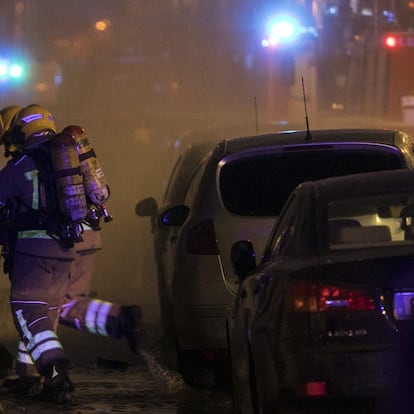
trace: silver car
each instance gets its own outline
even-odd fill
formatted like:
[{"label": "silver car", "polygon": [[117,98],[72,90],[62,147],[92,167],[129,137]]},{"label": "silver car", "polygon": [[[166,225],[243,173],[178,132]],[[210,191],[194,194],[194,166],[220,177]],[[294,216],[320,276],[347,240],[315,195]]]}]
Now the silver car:
[{"label": "silver car", "polygon": [[176,163],[161,207],[153,197],[140,201],[136,208],[137,215],[151,217],[158,276],[159,295],[166,348],[174,351],[172,360],[188,383],[206,385],[225,379],[227,357],[226,316],[237,289],[237,279],[233,272],[230,257],[231,246],[238,240],[246,239],[254,242],[256,254],[260,255],[276,218],[292,190],[301,182],[362,172],[407,168],[414,167],[413,146],[409,136],[404,131],[380,129],[329,129],[310,131],[289,131],[220,140],[216,144],[209,142],[190,145]]}]

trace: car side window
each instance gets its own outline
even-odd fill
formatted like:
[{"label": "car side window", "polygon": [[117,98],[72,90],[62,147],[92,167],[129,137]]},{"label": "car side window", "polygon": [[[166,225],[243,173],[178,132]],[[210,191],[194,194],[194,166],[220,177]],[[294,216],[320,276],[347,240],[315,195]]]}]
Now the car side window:
[{"label": "car side window", "polygon": [[183,159],[183,155],[180,155],[175,164],[167,185],[164,196],[164,202],[170,198],[170,196],[171,192],[175,190],[176,185],[175,184],[177,180],[178,174],[179,176],[180,167],[182,163]]},{"label": "car side window", "polygon": [[277,256],[281,257],[286,256],[290,256],[293,252],[295,247],[294,244],[294,238],[296,227],[296,207],[298,203],[298,197],[294,192],[287,202],[281,214],[280,219],[276,225],[276,228],[269,245],[269,252],[271,252],[269,259]]},{"label": "car side window", "polygon": [[205,159],[198,164],[191,177],[186,191],[185,197],[184,204],[188,206],[192,206],[195,198],[199,189],[201,180],[203,176],[207,159]]}]

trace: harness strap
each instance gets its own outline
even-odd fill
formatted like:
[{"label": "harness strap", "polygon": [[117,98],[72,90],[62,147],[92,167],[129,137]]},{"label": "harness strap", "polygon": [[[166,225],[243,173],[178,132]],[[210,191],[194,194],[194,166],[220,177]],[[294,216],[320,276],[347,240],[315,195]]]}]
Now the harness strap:
[{"label": "harness strap", "polygon": [[[19,231],[17,234],[17,238],[20,239],[38,238],[39,239],[49,239],[53,238],[48,235],[46,230],[25,230],[23,231]],[[82,230],[87,231],[92,230],[91,226],[84,225],[84,229]]]},{"label": "harness strap", "polygon": [[47,234],[46,230],[27,230],[25,231],[19,231],[17,234],[17,238],[20,239],[38,238],[41,239],[51,239],[51,237]]},{"label": "harness strap", "polygon": [[96,155],[93,149],[92,149],[84,153],[79,155],[79,159],[81,162],[87,159],[92,157],[96,157]]}]

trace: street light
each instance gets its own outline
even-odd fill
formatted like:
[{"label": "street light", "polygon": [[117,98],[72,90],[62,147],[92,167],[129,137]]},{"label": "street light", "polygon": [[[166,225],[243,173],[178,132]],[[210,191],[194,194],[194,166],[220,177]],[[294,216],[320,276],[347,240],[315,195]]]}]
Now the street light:
[{"label": "street light", "polygon": [[102,32],[107,30],[109,27],[111,23],[110,20],[106,19],[102,20],[96,21],[95,25],[95,29],[98,31]]}]

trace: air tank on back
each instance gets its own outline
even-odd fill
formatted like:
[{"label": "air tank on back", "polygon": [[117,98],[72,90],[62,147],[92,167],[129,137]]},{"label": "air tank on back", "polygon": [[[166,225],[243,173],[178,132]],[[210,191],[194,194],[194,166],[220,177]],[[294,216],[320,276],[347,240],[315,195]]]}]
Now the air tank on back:
[{"label": "air tank on back", "polygon": [[71,125],[64,128],[63,132],[71,135],[71,137],[75,140],[80,163],[80,167],[83,175],[86,194],[91,203],[98,205],[102,205],[109,199],[109,189],[102,169],[94,151],[88,139],[86,132],[81,126]]}]

